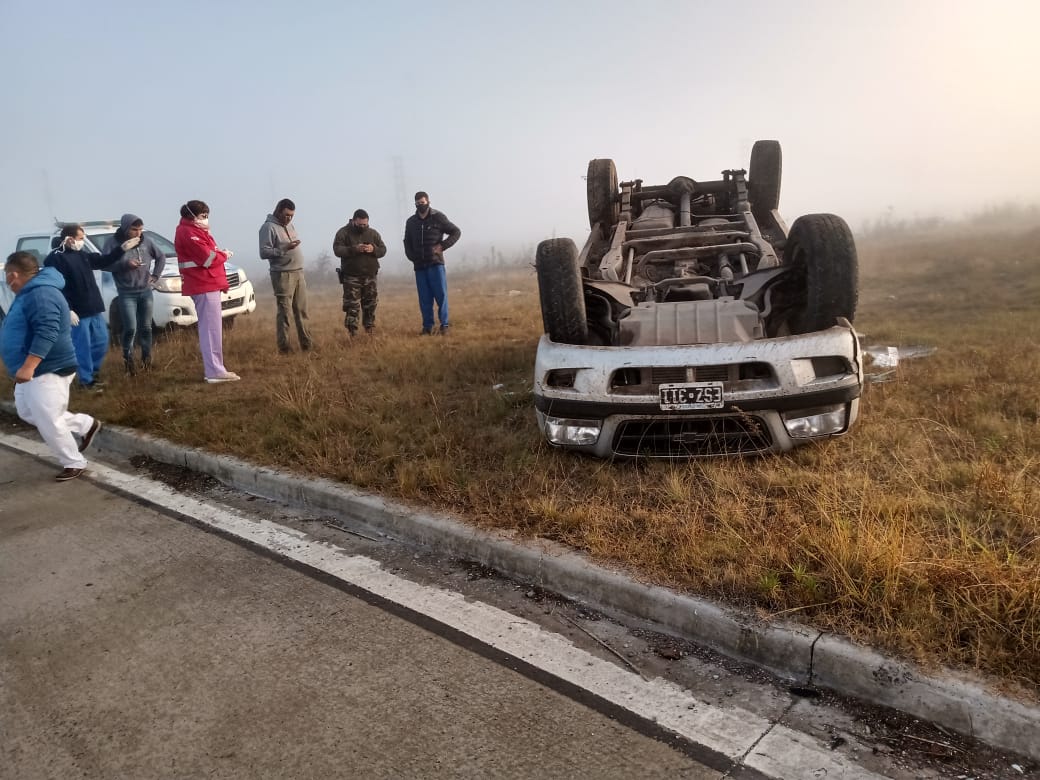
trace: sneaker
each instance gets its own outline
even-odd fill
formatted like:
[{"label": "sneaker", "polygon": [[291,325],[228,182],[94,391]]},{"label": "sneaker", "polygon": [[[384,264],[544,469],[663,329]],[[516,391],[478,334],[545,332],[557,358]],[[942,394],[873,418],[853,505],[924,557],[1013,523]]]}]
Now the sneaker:
[{"label": "sneaker", "polygon": [[102,424],[100,420],[95,419],[91,427],[83,436],[78,449],[82,453],[90,446],[96,435],[102,427]]},{"label": "sneaker", "polygon": [[150,371],[152,367],[152,363],[151,356],[143,356],[142,359],[142,369],[145,371]]},{"label": "sneaker", "polygon": [[124,358],[125,372],[127,376],[133,377],[137,374],[135,363],[132,357]]},{"label": "sneaker", "polygon": [[64,468],[55,478],[55,480],[60,482],[67,481],[77,478],[83,474],[85,470],[84,468]]},{"label": "sneaker", "polygon": [[450,325],[441,325],[439,329],[440,335],[444,336],[448,335],[450,329]]},{"label": "sneaker", "polygon": [[205,380],[208,383],[220,383],[238,381],[242,378],[233,372],[229,372],[219,377],[206,377]]},{"label": "sneaker", "polygon": [[83,391],[96,394],[100,394],[104,392],[104,390],[100,383],[95,381],[90,383],[80,383],[79,388]]},{"label": "sneaker", "polygon": [[434,334],[433,333],[433,329],[431,328],[423,328],[423,329],[420,335],[426,336]]}]

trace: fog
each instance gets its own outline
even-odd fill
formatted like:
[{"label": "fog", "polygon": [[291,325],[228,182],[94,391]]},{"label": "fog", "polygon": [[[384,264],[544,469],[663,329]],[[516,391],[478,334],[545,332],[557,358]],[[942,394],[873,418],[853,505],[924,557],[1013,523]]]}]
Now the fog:
[{"label": "fog", "polygon": [[509,256],[553,235],[583,240],[588,231],[583,178],[589,158],[613,157],[621,177],[662,184],[677,175],[711,180],[724,168],[745,167],[755,138],[778,138],[784,149],[783,213],[789,223],[799,214],[822,211],[843,215],[855,230],[885,214],[898,219],[957,217],[986,207],[1040,202],[1040,106],[1034,86],[1040,66],[1035,36],[1040,6],[1029,2],[693,2],[612,2],[523,2],[357,3],[181,2],[172,4],[0,1],[7,37],[0,59],[8,76],[0,135],[0,239],[11,252],[17,235],[63,220],[117,217],[127,211],[140,214],[148,227],[171,236],[183,201],[198,197],[210,204],[212,233],[251,271],[259,272],[256,231],[279,197],[291,197],[297,204],[297,228],[312,263],[356,208],[366,208],[391,249],[383,268],[408,270],[399,239],[419,188],[464,231],[461,243],[448,253],[448,264],[479,261],[492,245]]}]

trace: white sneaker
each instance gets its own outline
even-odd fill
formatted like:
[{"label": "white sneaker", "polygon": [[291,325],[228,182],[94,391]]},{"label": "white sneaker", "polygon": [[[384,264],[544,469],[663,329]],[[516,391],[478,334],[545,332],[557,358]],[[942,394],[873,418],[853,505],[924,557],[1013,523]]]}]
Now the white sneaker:
[{"label": "white sneaker", "polygon": [[205,380],[208,383],[220,383],[238,381],[242,378],[233,372],[229,372],[219,377],[206,377]]}]

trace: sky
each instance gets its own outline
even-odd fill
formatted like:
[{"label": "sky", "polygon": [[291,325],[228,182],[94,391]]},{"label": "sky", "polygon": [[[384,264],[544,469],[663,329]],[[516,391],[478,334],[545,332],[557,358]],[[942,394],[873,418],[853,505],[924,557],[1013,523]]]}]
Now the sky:
[{"label": "sky", "polygon": [[528,252],[543,238],[568,235],[581,244],[588,234],[584,177],[590,158],[614,158],[620,177],[660,185],[679,175],[709,181],[728,168],[745,168],[755,139],[779,139],[784,151],[784,174],[780,208],[788,223],[811,211],[839,213],[856,231],[877,218],[958,217],[987,207],[1040,202],[1040,47],[1036,43],[1040,2],[952,0],[745,0],[739,3],[697,0],[564,0],[403,2],[223,0],[164,2],[0,0],[5,107],[0,133],[0,241],[13,252],[16,236],[64,220],[100,219],[136,212],[149,228],[172,237],[181,204],[194,197],[210,204],[212,234],[251,272],[261,271],[256,232],[280,197],[296,201],[296,227],[312,263],[357,208],[365,208],[390,249],[384,270],[408,270],[400,242],[415,190],[422,190],[463,232],[447,263],[479,262],[493,247],[507,255]]}]

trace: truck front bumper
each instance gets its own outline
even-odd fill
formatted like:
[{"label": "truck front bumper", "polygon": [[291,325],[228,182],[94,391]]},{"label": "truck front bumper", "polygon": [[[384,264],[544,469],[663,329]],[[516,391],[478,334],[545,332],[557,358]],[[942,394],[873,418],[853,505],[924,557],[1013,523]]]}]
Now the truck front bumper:
[{"label": "truck front bumper", "polygon": [[[534,398],[539,427],[551,444],[603,457],[642,457],[671,458],[780,452],[813,440],[845,434],[856,420],[863,383],[862,359],[857,335],[850,324],[844,321],[828,330],[802,335],[740,343],[673,346],[606,347],[558,344],[543,335],[537,350],[534,384]],[[670,388],[679,388],[681,404]]]}]

